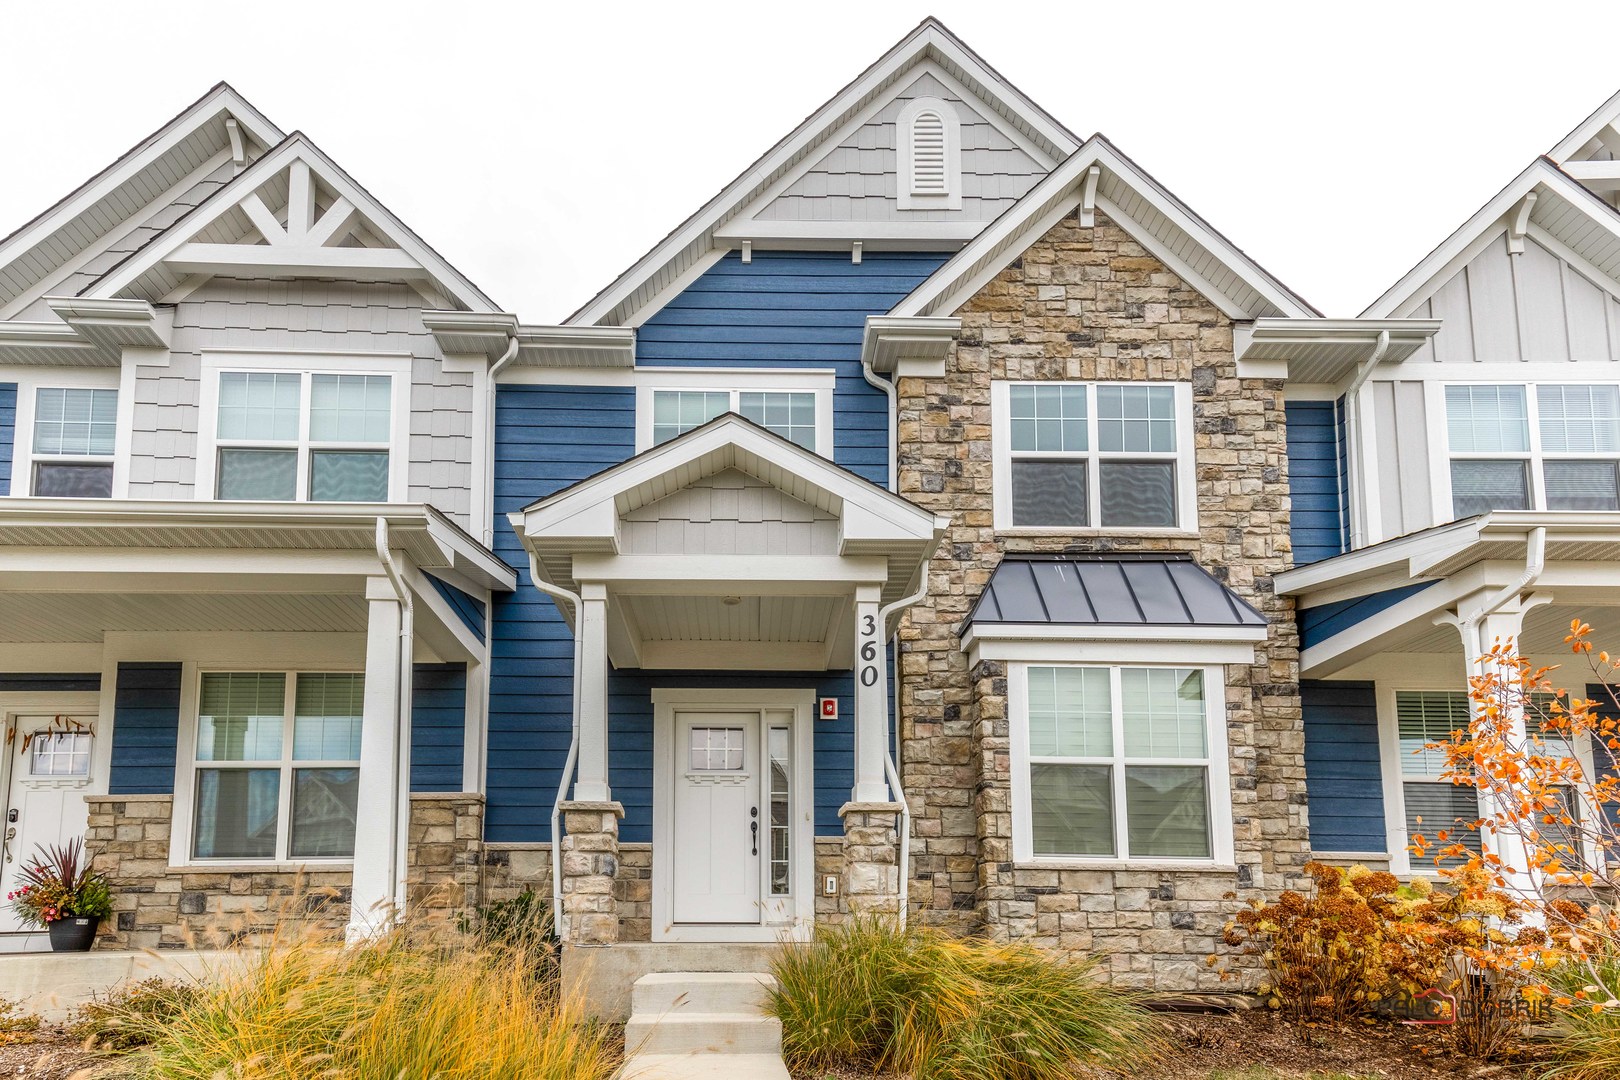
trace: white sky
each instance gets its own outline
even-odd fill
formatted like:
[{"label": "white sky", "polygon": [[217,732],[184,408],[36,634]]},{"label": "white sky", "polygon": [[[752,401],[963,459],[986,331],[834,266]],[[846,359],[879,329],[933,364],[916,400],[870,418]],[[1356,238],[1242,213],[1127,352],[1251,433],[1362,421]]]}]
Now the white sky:
[{"label": "white sky", "polygon": [[312,3],[147,5],[0,1],[0,236],[33,217],[224,78],[285,130],[302,130],[503,307],[529,322],[559,322],[926,16],[934,13],[1024,92],[1082,137],[1099,130],[1271,271],[1330,315],[1355,315],[1528,164],[1620,87],[1620,69],[1608,63],[1613,3],[1382,3],[966,2],[598,3]]}]

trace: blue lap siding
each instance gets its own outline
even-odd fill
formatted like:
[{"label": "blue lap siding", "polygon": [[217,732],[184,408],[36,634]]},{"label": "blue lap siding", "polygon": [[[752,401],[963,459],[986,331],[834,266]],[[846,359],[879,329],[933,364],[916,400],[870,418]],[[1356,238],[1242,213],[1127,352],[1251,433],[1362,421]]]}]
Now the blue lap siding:
[{"label": "blue lap siding", "polygon": [[1291,507],[1290,536],[1295,565],[1303,565],[1341,554],[1346,548],[1345,523],[1345,489],[1339,407],[1334,401],[1300,401],[1288,401],[1285,406],[1286,424],[1286,447]]},{"label": "blue lap siding", "polygon": [[0,496],[9,495],[15,438],[17,383],[0,383]]},{"label": "blue lap siding", "polygon": [[1300,686],[1305,738],[1305,761],[1311,848],[1318,852],[1382,852],[1387,849],[1376,706],[1375,685],[1371,682],[1333,681],[1302,681]]},{"label": "blue lap siding", "polygon": [[1332,637],[1430,587],[1436,582],[1421,582],[1298,611],[1297,617],[1302,647],[1308,648]]},{"label": "blue lap siding", "polygon": [[[495,551],[520,571],[519,591],[493,600],[486,836],[493,843],[548,840],[549,817],[569,743],[572,713],[572,636],[553,603],[530,586],[526,558],[504,515],[633,456],[635,439],[634,390],[630,387],[502,385],[497,392],[495,466]],[[887,312],[945,261],[944,254],[874,253],[855,265],[847,252],[757,252],[748,265],[729,253],[637,329],[637,363],[642,366],[826,368],[835,370],[833,460],[876,484],[887,480],[887,398],[861,378],[860,353],[866,317]],[[837,809],[847,800],[853,781],[852,681],[848,673],[622,672],[610,674],[610,785],[626,812],[620,835],[627,842],[651,841],[653,687],[807,688],[840,700],[839,721],[814,723],[815,819],[818,835],[841,835]]]},{"label": "blue lap siding", "polygon": [[465,664],[416,664],[414,668],[411,719],[411,760],[410,784],[412,792],[459,792],[464,790],[463,781],[466,711],[467,676]]}]

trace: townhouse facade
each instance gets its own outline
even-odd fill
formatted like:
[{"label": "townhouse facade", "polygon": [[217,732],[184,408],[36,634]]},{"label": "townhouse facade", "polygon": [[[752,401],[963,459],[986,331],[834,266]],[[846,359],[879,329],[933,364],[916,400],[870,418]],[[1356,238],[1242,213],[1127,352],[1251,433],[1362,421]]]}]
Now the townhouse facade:
[{"label": "townhouse facade", "polygon": [[[501,309],[301,133],[284,133],[223,83],[0,246],[0,693],[8,729],[4,886],[35,846],[82,836],[118,887],[104,946],[175,948],[260,925],[288,906],[356,937],[401,911],[462,911],[530,889],[550,898],[570,951],[611,946],[632,969],[696,943],[769,944],[859,912],[886,913],[1101,955],[1116,980],[1167,991],[1214,987],[1206,958],[1236,907],[1296,884],[1312,854],[1420,872],[1403,854],[1417,815],[1465,811],[1406,744],[1455,716],[1468,653],[1510,631],[1546,652],[1554,628],[1604,595],[1609,523],[1620,508],[1620,391],[1601,366],[1620,360],[1617,98],[1358,319],[1325,319],[1103,137],[1077,138],[934,19],[906,36],[562,325],[532,325]],[[43,948],[40,936],[0,921],[0,949]]]}]

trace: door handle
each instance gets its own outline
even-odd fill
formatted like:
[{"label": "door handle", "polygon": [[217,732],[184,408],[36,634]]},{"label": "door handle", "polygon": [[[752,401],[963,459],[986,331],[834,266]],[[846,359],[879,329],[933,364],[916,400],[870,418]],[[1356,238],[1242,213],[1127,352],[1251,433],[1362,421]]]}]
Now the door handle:
[{"label": "door handle", "polygon": [[750,823],[751,833],[751,855],[757,857],[758,853],[758,846],[757,846],[759,827],[758,816],[759,811],[757,806],[751,808],[750,813],[752,819]]},{"label": "door handle", "polygon": [[4,836],[4,862],[9,863],[13,861],[13,857],[10,848],[10,842],[16,837],[16,827],[8,827]]}]

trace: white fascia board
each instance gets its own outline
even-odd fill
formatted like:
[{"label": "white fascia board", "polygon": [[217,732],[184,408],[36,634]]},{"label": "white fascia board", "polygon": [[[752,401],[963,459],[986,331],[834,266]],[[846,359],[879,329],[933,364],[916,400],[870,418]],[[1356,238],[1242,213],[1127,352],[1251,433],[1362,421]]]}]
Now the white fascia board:
[{"label": "white fascia board", "polygon": [[500,312],[487,313],[452,310],[434,310],[421,313],[424,327],[431,332],[447,357],[453,355],[482,356],[490,362],[502,356],[518,330],[519,322],[515,314]]},{"label": "white fascia board", "polygon": [[[230,211],[243,199],[296,160],[305,163],[317,179],[359,209],[379,238],[395,245],[401,253],[473,311],[491,313],[499,311],[494,303],[344,172],[303,134],[295,132],[243,171],[124,264],[118,266],[86,290],[88,296],[113,297],[159,263],[170,260],[202,230]],[[276,252],[276,246],[230,245],[249,252]],[[333,252],[367,251],[381,256],[379,249],[340,248],[318,249]]]},{"label": "white fascia board", "polygon": [[[1397,569],[1405,570],[1409,577],[1422,578],[1411,572],[1412,562],[1430,557],[1433,553],[1444,552],[1446,557],[1476,540],[1479,519],[1467,519],[1433,528],[1405,537],[1388,541],[1283,572],[1275,577],[1275,591],[1280,595],[1304,596],[1325,588],[1352,582],[1381,582],[1385,575]],[[1367,592],[1380,591],[1380,587],[1368,587]]]},{"label": "white fascia board", "polygon": [[604,319],[689,248],[710,249],[714,229],[729,219],[779,173],[823,143],[842,119],[932,50],[973,75],[973,80],[985,88],[1003,90],[1001,104],[1014,112],[1051,144],[1058,154],[1073,153],[1078,145],[1071,135],[956,40],[942,25],[929,18],[811,115],[581,309],[564,321],[569,325],[592,325]]},{"label": "white fascia board", "polygon": [[[1114,150],[1101,136],[1094,136],[890,311],[894,315],[921,315],[952,311],[963,299],[965,284],[982,277],[988,268],[978,266],[990,253],[1000,251],[995,272],[1018,256],[1041,233],[1080,201],[1080,186],[1090,166],[1099,165],[1148,202],[1175,227],[1210,252],[1278,310],[1297,318],[1316,318],[1319,314],[1282,288],[1241,251],[1185,209],[1155,181]],[[1112,201],[1099,196],[1097,206],[1180,274],[1233,319],[1252,319],[1256,313],[1243,310],[1170,253],[1162,238],[1148,236],[1145,230],[1133,224]]]},{"label": "white fascia board", "polygon": [[867,316],[861,355],[862,363],[876,373],[941,377],[944,373],[944,363],[961,330],[962,322],[959,317],[917,317]]},{"label": "white fascia board", "polygon": [[940,221],[823,221],[763,220],[739,216],[715,231],[715,241],[729,245],[742,240],[771,241],[775,243],[756,243],[756,249],[793,249],[802,241],[809,241],[825,247],[845,246],[853,240],[897,242],[889,246],[916,251],[919,245],[951,251],[980,233],[984,225],[983,221],[968,219]]},{"label": "white fascia board", "polygon": [[880,585],[888,581],[888,560],[881,556],[848,557],[840,556],[635,555],[579,554],[572,559],[574,581],[603,583],[622,595],[671,595],[806,596],[847,595],[855,585]]},{"label": "white fascia board", "polygon": [[1408,316],[1505,228],[1503,218],[1530,192],[1541,186],[1576,207],[1583,208],[1593,223],[1612,235],[1620,237],[1620,220],[1611,209],[1548,161],[1539,157],[1362,313],[1364,318],[1398,318]]},{"label": "white fascia board", "polygon": [[433,651],[446,660],[458,660],[474,664],[482,662],[484,646],[422,572],[408,563],[403,569],[403,576],[419,607],[431,613],[431,619],[416,621],[416,632],[422,634]]},{"label": "white fascia board", "polygon": [[1565,163],[1620,117],[1620,93],[1616,93],[1585,119],[1548,152],[1548,156],[1561,164]]},{"label": "white fascia board", "polygon": [[564,367],[587,366],[613,369],[634,367],[636,332],[632,327],[600,326],[553,326],[523,325],[517,329],[520,351],[513,366]]},{"label": "white fascia board", "polygon": [[5,265],[43,241],[63,226],[151,164],[193,133],[199,125],[223,111],[227,112],[263,146],[273,146],[284,139],[283,133],[227,84],[221,83],[200,99],[62,202],[0,244],[0,265]]},{"label": "white fascia board", "polygon": [[970,667],[982,660],[1033,663],[1078,663],[1198,665],[1252,664],[1257,642],[1250,640],[1209,641],[1152,639],[1113,640],[1071,639],[1010,639],[981,637],[970,634],[963,638],[962,648],[968,655]]},{"label": "white fascia board", "polygon": [[[773,461],[817,489],[843,502],[846,519],[850,507],[859,507],[902,530],[914,531],[918,523],[926,520],[931,533],[935,517],[894,494],[847,473],[824,458],[773,435],[730,413],[521,510],[512,520],[531,536],[597,506],[613,507],[618,496],[701,460],[707,470],[734,467],[729,451],[745,452],[765,461]],[[611,535],[601,531],[607,519],[593,518],[591,535]],[[893,528],[882,535],[893,535]]]},{"label": "white fascia board", "polygon": [[1204,642],[1257,642],[1266,640],[1269,628],[1264,625],[1213,626],[1201,625],[1077,624],[1014,623],[973,623],[962,637],[964,645],[973,640],[1030,641],[1117,641]]}]

